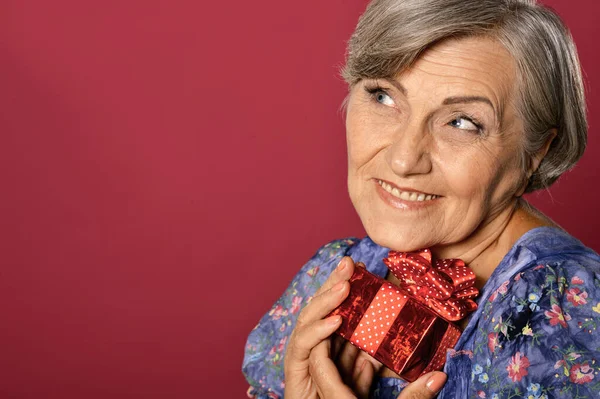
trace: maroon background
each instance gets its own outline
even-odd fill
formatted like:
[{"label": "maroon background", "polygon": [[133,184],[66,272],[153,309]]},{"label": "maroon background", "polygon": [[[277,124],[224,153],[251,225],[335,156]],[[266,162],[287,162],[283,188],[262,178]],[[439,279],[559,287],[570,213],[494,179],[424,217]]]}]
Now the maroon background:
[{"label": "maroon background", "polygon": [[[343,59],[344,44],[365,4],[363,0],[245,1],[145,1],[5,0],[0,7],[0,287],[0,398],[175,398],[244,397],[246,385],[240,372],[245,336],[299,268],[322,244],[338,237],[363,234],[346,194],[344,133],[339,106],[346,88],[336,73]],[[551,1],[573,30],[589,86],[590,136],[588,152],[577,168],[550,191],[533,197],[533,202],[587,244],[599,250],[596,171],[600,149],[597,134],[600,113],[599,6],[595,0],[571,2]]]}]

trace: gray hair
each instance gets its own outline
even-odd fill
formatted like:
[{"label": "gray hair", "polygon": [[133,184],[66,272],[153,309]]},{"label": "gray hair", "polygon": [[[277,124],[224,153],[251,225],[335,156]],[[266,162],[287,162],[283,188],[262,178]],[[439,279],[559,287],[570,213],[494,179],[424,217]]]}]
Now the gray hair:
[{"label": "gray hair", "polygon": [[587,139],[587,127],[584,91],[578,56],[570,33],[556,13],[532,0],[372,0],[361,17],[348,45],[346,64],[341,74],[351,87],[364,78],[389,78],[410,67],[426,49],[445,39],[469,36],[484,36],[496,39],[513,55],[517,68],[518,112],[524,123],[523,151],[524,171],[532,158],[545,144],[556,130],[556,135],[538,168],[528,181],[526,192],[548,187],[563,173],[573,167],[583,154]]}]

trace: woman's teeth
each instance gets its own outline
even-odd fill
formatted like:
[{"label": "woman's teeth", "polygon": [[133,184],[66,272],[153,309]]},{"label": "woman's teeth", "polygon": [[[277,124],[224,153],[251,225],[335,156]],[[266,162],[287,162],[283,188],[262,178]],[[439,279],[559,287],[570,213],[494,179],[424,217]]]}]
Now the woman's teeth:
[{"label": "woman's teeth", "polygon": [[435,195],[411,192],[401,191],[387,183],[378,179],[378,182],[383,189],[387,192],[400,199],[407,201],[426,201],[433,200],[439,197]]}]

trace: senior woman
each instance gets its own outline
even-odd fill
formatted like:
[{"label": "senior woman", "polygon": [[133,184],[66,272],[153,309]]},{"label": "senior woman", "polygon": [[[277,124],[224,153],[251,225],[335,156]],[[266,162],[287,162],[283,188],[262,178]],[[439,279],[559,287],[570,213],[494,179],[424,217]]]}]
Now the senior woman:
[{"label": "senior woman", "polygon": [[[550,10],[530,0],[372,0],[350,40],[344,76],[351,89],[346,102],[349,195],[369,237],[338,240],[325,245],[299,272],[287,290],[251,333],[247,343],[243,369],[251,385],[250,396],[296,398],[369,396],[394,399],[403,391],[438,393],[442,398],[564,398],[597,397],[600,390],[600,341],[595,330],[600,318],[600,257],[521,199],[523,194],[549,186],[582,156],[586,142],[585,104],[579,63],[571,37],[559,18]],[[409,385],[363,352],[330,337],[340,324],[339,317],[325,317],[347,297],[355,262],[364,262],[368,270],[392,282],[398,282],[382,262],[389,250],[412,251],[429,247],[436,258],[461,258],[473,269],[479,290],[478,309],[461,326],[465,329],[453,351],[448,351],[444,373],[434,372]]]}]

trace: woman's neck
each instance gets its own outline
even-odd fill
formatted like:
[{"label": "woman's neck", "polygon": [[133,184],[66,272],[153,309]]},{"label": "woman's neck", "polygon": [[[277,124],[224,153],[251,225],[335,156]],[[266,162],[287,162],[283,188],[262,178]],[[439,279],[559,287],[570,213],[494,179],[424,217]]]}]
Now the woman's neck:
[{"label": "woman's neck", "polygon": [[431,248],[437,258],[460,258],[472,268],[476,276],[476,287],[481,288],[489,278],[494,270],[520,237],[533,228],[544,226],[557,226],[553,221],[546,217],[522,199],[515,199],[514,203],[506,207],[504,211],[495,217],[487,224],[478,228],[476,233],[459,243],[451,245]]}]

